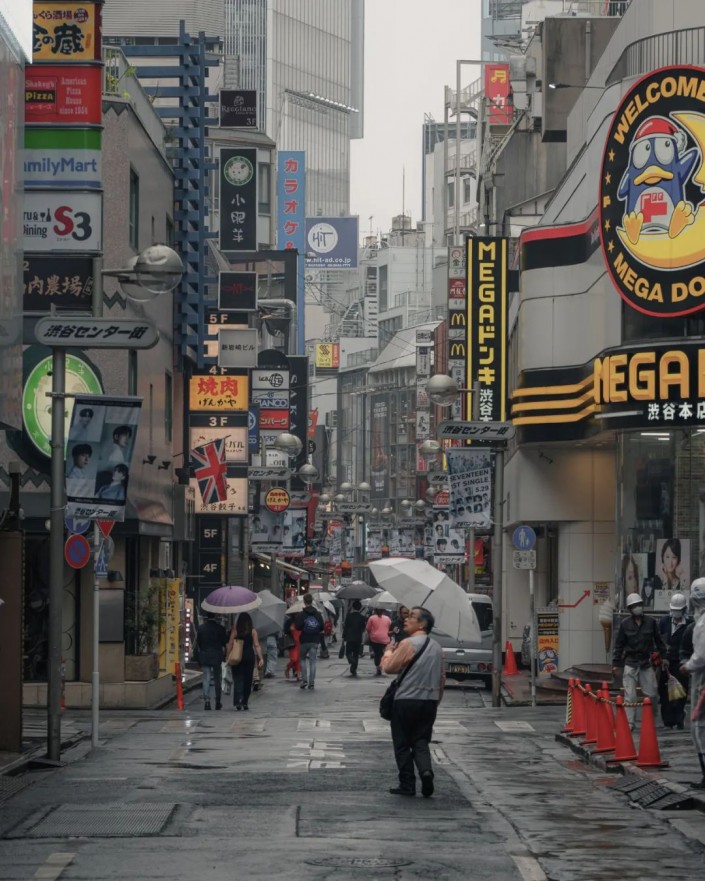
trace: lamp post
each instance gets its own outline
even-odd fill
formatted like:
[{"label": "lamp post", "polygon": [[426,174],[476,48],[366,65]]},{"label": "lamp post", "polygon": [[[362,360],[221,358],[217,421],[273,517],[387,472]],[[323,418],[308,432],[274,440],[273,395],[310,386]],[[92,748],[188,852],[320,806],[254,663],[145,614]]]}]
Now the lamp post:
[{"label": "lamp post", "polygon": [[[61,739],[61,657],[64,566],[65,457],[65,350],[55,346],[52,350],[51,429],[51,487],[50,491],[49,608],[47,689],[47,755],[50,762],[58,762],[60,758]],[[103,277],[116,277],[126,297],[142,301],[150,300],[174,289],[180,282],[184,269],[181,259],[177,253],[165,245],[155,245],[148,248],[135,258],[123,269],[103,270],[101,257],[93,260],[94,286],[92,301],[92,314],[95,319],[103,316]],[[92,746],[98,746],[99,696],[99,579],[94,577],[93,604],[93,660],[91,705],[92,713]],[[97,553],[97,524],[94,524],[94,541]]]}]

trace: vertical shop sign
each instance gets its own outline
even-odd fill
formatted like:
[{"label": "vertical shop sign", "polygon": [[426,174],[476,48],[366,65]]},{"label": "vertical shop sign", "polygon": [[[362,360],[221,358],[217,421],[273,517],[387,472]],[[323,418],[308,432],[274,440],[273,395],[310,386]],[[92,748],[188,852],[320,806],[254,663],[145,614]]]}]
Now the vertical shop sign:
[{"label": "vertical shop sign", "polygon": [[539,677],[546,678],[558,670],[559,658],[559,609],[547,607],[537,609],[534,630],[536,637],[536,645],[537,671]]},{"label": "vertical shop sign", "polygon": [[[416,330],[416,435],[417,445],[430,437],[430,422],[429,401],[426,386],[431,373],[431,364],[433,348],[433,331],[425,330]],[[423,463],[424,471],[427,466],[422,458],[418,460]]]},{"label": "vertical shop sign", "polygon": [[[448,256],[448,370],[451,377],[457,381],[459,387],[466,387],[467,359],[467,305],[466,282],[466,264],[465,249],[461,246],[450,246]],[[459,395],[450,411],[450,417],[459,420],[470,414],[471,408],[466,406],[468,395]]]},{"label": "vertical shop sign", "polygon": [[257,189],[257,150],[250,148],[220,148],[220,249],[225,252],[252,251],[257,250],[257,214],[258,210]]},{"label": "vertical shop sign", "polygon": [[218,294],[218,308],[223,311],[251,312],[257,310],[257,298],[258,276],[256,272],[239,272],[225,271],[219,273]]},{"label": "vertical shop sign", "polygon": [[[507,417],[506,364],[507,331],[506,322],[507,282],[507,238],[469,238],[467,242],[467,307],[465,320],[467,337],[467,363],[464,387],[471,388],[475,382],[479,387],[479,419],[483,421],[505,421]],[[450,341],[450,350],[452,354],[454,341]]]},{"label": "vertical shop sign", "polygon": [[501,125],[508,125],[512,123],[513,110],[510,98],[510,68],[508,64],[485,64],[485,95],[488,105],[488,116],[490,124]]},{"label": "vertical shop sign", "polygon": [[277,181],[277,243],[280,250],[296,249],[302,257],[305,251],[305,151],[279,151],[278,156]]},{"label": "vertical shop sign", "polygon": [[371,429],[372,433],[371,446],[371,472],[372,490],[371,497],[376,498],[386,498],[389,494],[389,475],[388,468],[389,454],[389,414],[388,399],[386,394],[374,395],[371,400]]}]

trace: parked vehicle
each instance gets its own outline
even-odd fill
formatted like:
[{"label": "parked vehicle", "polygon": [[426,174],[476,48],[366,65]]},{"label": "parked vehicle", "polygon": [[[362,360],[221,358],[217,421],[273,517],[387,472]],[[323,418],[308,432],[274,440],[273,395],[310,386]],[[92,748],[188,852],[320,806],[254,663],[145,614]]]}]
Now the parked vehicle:
[{"label": "parked vehicle", "polygon": [[442,646],[446,669],[447,678],[459,681],[471,679],[481,679],[488,690],[492,688],[492,656],[493,608],[491,599],[486,594],[468,594],[468,599],[477,618],[482,640],[478,643],[459,642],[448,637],[434,634],[434,638]]}]

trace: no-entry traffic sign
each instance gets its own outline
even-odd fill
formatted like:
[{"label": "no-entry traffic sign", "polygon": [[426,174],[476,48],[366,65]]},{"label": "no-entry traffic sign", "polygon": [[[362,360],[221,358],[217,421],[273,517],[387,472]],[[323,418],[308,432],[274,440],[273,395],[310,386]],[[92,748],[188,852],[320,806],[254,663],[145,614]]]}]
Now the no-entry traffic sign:
[{"label": "no-entry traffic sign", "polygon": [[84,567],[90,561],[91,552],[89,543],[83,535],[73,534],[66,540],[64,554],[67,564],[74,569],[79,569]]}]

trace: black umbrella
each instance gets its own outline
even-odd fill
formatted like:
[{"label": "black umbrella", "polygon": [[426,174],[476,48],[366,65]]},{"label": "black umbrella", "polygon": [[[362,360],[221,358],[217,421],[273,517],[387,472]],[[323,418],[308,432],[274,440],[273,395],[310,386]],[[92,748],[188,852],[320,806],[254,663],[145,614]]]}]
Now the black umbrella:
[{"label": "black umbrella", "polygon": [[355,581],[343,587],[336,593],[336,599],[353,600],[359,600],[368,599],[375,596],[379,591],[362,581]]}]

